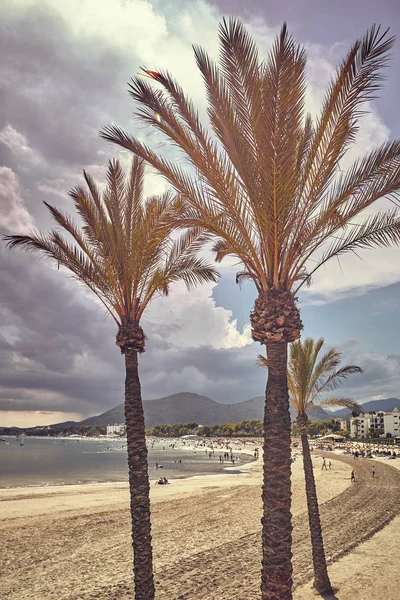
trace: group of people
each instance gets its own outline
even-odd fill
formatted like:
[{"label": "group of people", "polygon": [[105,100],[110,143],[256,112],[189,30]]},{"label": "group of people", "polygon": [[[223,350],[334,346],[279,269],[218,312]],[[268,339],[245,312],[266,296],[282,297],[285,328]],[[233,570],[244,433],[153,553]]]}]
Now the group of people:
[{"label": "group of people", "polygon": [[[321,470],[331,470],[332,468],[332,463],[329,459],[328,464],[325,457],[323,455],[322,460],[322,465]],[[351,474],[351,482],[355,482],[356,480],[355,469],[352,469]],[[372,478],[375,478],[376,469],[374,464],[372,466],[371,470]]]},{"label": "group of people", "polygon": [[[355,482],[356,480],[355,469],[352,469],[351,474],[351,482]],[[372,477],[374,480],[375,476],[376,470],[375,468],[375,465],[372,465],[371,472]]]},{"label": "group of people", "polygon": [[160,477],[158,481],[156,481],[156,484],[161,485],[165,485],[169,484],[168,479],[167,481],[166,477]]},{"label": "group of people", "polygon": [[236,460],[240,460],[240,457],[238,456],[235,457],[232,453],[225,452],[222,456],[222,454],[219,455],[219,461],[222,465],[226,459],[226,461],[230,461],[234,466]]},{"label": "group of people", "polygon": [[321,470],[331,470],[332,468],[332,463],[330,459],[327,466],[327,463],[325,457],[323,457]]}]

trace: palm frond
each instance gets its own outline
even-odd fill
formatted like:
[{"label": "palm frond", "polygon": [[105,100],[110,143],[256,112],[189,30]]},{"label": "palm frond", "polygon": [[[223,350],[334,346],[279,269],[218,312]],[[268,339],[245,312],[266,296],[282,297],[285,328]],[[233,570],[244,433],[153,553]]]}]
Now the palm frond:
[{"label": "palm frond", "polygon": [[[330,259],[350,252],[354,253],[357,249],[379,247],[389,247],[392,245],[400,245],[400,218],[396,210],[372,214],[356,225],[349,227],[349,231],[344,230],[344,234],[333,241],[325,251],[315,267],[310,270],[308,277],[312,277],[315,272]],[[302,287],[304,281],[296,288],[296,292]]]},{"label": "palm frond", "polygon": [[317,389],[318,393],[330,391],[337,389],[343,381],[345,379],[351,375],[356,374],[361,374],[364,372],[362,368],[354,365],[348,365],[329,374],[325,381]]},{"label": "palm frond", "polygon": [[351,410],[356,410],[361,409],[360,405],[357,402],[350,398],[333,396],[326,399],[320,401],[318,404],[319,407],[337,406],[350,409]]},{"label": "palm frond", "polygon": [[374,229],[362,223],[358,234],[351,229],[354,218],[379,198],[386,197],[397,200],[400,187],[400,141],[386,144],[355,164],[347,173],[340,176],[340,162],[356,135],[363,106],[374,97],[381,84],[393,39],[376,25],[354,44],[332,80],[324,100],[321,115],[313,122],[310,116],[304,116],[306,54],[283,26],[264,62],[260,58],[255,40],[239,20],[233,18],[222,21],[219,30],[220,57],[215,63],[203,48],[194,46],[195,59],[204,83],[208,104],[207,109],[211,130],[202,124],[192,101],[169,73],[161,70],[145,71],[150,78],[135,77],[130,83],[129,92],[138,106],[137,117],[140,122],[164,137],[171,145],[181,151],[188,165],[186,169],[113,125],[102,129],[101,137],[132,152],[154,168],[171,184],[187,207],[175,227],[200,227],[216,238],[216,258],[219,262],[228,255],[235,256],[242,265],[238,281],[248,277],[253,280],[258,290],[282,289],[293,290],[296,284],[309,284],[315,269],[309,271],[308,262],[313,254],[331,244],[321,264],[333,256],[367,245],[398,244],[397,223],[392,222]]},{"label": "palm frond", "polygon": [[69,215],[46,203],[47,208],[58,225],[72,237],[72,244],[55,229],[46,235],[34,232],[29,236],[4,236],[9,248],[20,247],[27,251],[36,251],[69,270],[73,277],[88,286],[100,300],[117,323],[139,320],[149,302],[157,292],[167,293],[172,282],[183,281],[189,289],[204,282],[217,281],[218,273],[198,252],[210,239],[210,233],[197,223],[182,234],[177,240],[172,239],[172,232],[181,225],[176,222],[186,210],[184,200],[170,191],[150,198],[145,202],[143,198],[144,159],[138,158],[133,161],[130,176],[126,179],[119,162],[110,160],[107,171],[107,184],[102,196],[90,175],[85,173],[89,194],[82,188],[74,188],[70,193],[77,212],[84,222],[80,228]]},{"label": "palm frond", "polygon": [[356,41],[337,71],[336,78],[332,80],[325,98],[321,116],[318,121],[313,142],[310,149],[309,159],[305,174],[304,192],[306,197],[314,200],[314,205],[319,199],[331,181],[337,166],[350,144],[354,141],[357,130],[356,120],[360,115],[360,106],[369,100],[373,99],[383,80],[382,70],[388,64],[388,54],[393,45],[394,37],[388,37],[388,30],[381,32],[380,27],[373,26],[362,39]]},{"label": "palm frond", "polygon": [[259,355],[257,356],[256,365],[259,367],[268,369],[268,362],[267,358],[262,355]]},{"label": "palm frond", "polygon": [[[321,399],[321,395],[338,387],[342,381],[350,375],[364,372],[361,368],[354,365],[350,365],[336,369],[340,363],[341,352],[334,347],[317,360],[324,343],[323,337],[318,340],[308,338],[303,341],[299,340],[291,344],[290,351],[290,358],[288,368],[288,384],[291,403],[296,409],[299,414],[306,414],[316,406],[327,406],[335,404],[329,404],[330,400]],[[344,400],[353,406],[351,399],[345,398]],[[340,398],[334,397],[341,407]]]}]

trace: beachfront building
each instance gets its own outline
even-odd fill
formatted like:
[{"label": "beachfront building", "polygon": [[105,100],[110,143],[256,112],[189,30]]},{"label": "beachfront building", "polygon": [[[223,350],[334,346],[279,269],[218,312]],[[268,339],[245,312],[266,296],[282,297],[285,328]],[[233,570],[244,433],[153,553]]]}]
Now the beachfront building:
[{"label": "beachfront building", "polygon": [[370,435],[371,419],[370,415],[365,415],[361,412],[360,415],[355,418],[350,419],[350,436],[353,438],[365,438]]},{"label": "beachfront building", "polygon": [[381,435],[385,433],[384,424],[384,417],[385,413],[381,411],[377,413],[370,414],[370,419],[371,423],[370,427],[371,429],[371,433],[372,437],[380,437]]},{"label": "beachfront building", "polygon": [[400,437],[400,411],[397,407],[390,413],[385,413],[383,418],[384,420],[384,432],[387,438],[389,435],[394,438],[396,437]]},{"label": "beachfront building", "polygon": [[339,421],[340,427],[340,429],[343,431],[349,431],[350,429],[350,420],[348,419],[343,419]]},{"label": "beachfront building", "polygon": [[107,435],[125,435],[126,433],[126,425],[124,424],[115,424],[113,425],[107,425]]},{"label": "beachfront building", "polygon": [[396,407],[392,412],[381,412],[364,415],[362,412],[358,417],[350,419],[350,436],[353,438],[358,438],[375,437],[373,438],[384,437],[393,438],[400,437],[400,410]]}]

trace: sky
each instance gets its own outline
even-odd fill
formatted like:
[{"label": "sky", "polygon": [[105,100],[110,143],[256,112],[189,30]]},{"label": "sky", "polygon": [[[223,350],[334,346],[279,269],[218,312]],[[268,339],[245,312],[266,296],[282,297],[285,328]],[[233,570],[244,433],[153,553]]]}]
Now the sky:
[{"label": "sky", "polygon": [[[308,110],[316,113],[332,73],[352,42],[376,21],[400,37],[400,19],[395,1],[349,0],[253,0],[184,1],[180,0],[69,0],[15,0],[0,5],[0,233],[25,233],[35,227],[45,231],[52,225],[43,200],[71,213],[68,190],[82,181],[82,168],[90,172],[100,184],[104,179],[106,162],[115,155],[128,167],[130,157],[99,138],[98,131],[106,124],[115,123],[145,139],[149,134],[132,119],[135,107],[127,92],[127,82],[143,65],[153,70],[166,67],[186,89],[203,116],[207,105],[200,77],[196,70],[190,44],[201,44],[216,58],[218,21],[231,14],[241,17],[256,38],[262,54],[266,54],[283,21],[308,52]],[[123,402],[124,363],[115,343],[115,324],[106,317],[89,292],[47,262],[17,250],[11,252],[0,243],[0,426],[30,426],[80,419],[109,409]],[[262,347],[251,340],[249,316],[256,294],[252,285],[235,286],[235,266],[222,264],[219,284],[207,284],[190,293],[178,284],[168,298],[154,300],[142,323],[149,341],[139,363],[144,400],[184,391],[195,392],[227,404],[264,394],[266,373],[254,365]],[[400,326],[397,312],[400,289],[400,249],[364,251],[360,260],[353,256],[332,263],[315,276],[312,287],[301,294],[299,299],[305,335],[325,338],[326,346],[338,346],[343,352],[343,362],[361,365],[365,374],[352,377],[342,388],[343,394],[362,401],[400,395]],[[395,47],[384,88],[363,119],[355,147],[347,156],[348,162],[389,139],[399,136],[398,102],[400,97],[400,39]],[[145,193],[160,193],[167,184],[151,171],[147,172]]]}]

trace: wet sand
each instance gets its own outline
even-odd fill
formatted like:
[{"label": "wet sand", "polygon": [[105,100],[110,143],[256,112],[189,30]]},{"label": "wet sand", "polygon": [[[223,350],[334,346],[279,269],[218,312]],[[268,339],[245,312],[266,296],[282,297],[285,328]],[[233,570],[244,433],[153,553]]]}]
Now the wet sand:
[{"label": "wet sand", "polygon": [[[0,587],[3,597],[13,600],[125,600],[132,598],[130,528],[127,484],[96,484],[92,485],[26,489],[0,490]],[[151,490],[155,575],[158,600],[257,600],[259,596],[261,489],[261,460],[246,466],[244,474],[207,476],[174,481],[168,486],[152,485]],[[399,511],[399,494],[400,472],[379,462],[379,480],[370,481],[371,461],[357,463],[358,481],[350,486],[351,459],[333,456],[333,471],[320,471],[321,458],[314,456],[314,461],[328,560],[336,561],[347,554],[376,531],[383,535],[395,525],[396,521],[385,527]],[[295,599],[317,597],[302,587],[312,576],[310,548],[301,457],[293,464],[294,565]],[[373,582],[381,575],[373,571],[369,573]],[[340,600],[355,600],[355,596],[343,595]],[[386,593],[383,598],[394,600],[398,593],[392,597]]]}]

